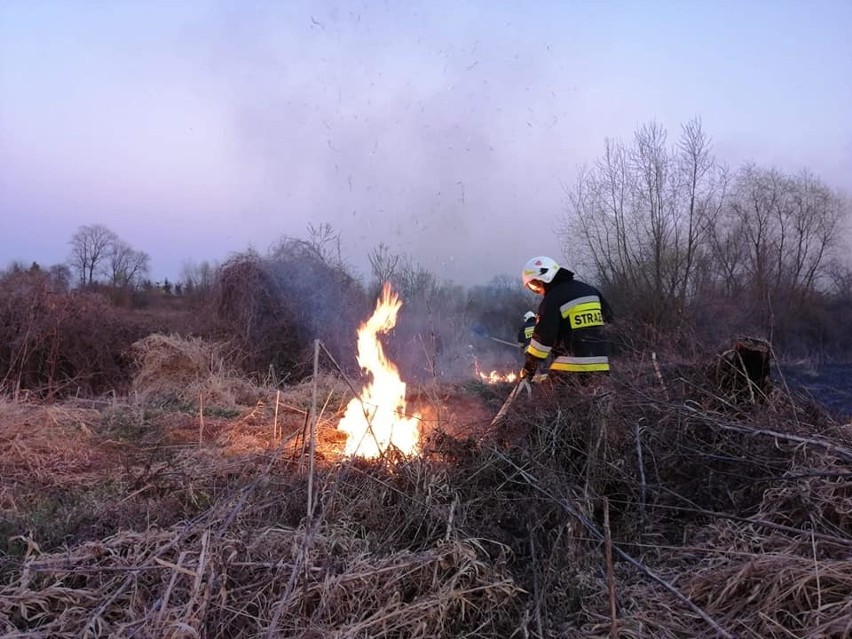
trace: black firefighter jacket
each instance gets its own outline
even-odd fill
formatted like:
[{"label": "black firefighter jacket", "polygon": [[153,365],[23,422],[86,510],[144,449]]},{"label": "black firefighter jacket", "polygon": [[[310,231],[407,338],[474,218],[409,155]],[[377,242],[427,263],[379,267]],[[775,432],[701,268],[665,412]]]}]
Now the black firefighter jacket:
[{"label": "black firefighter jacket", "polygon": [[532,374],[541,362],[552,354],[553,358],[549,372],[571,373],[609,372],[609,345],[602,331],[605,322],[612,322],[612,309],[602,295],[595,287],[575,279],[571,271],[560,269],[552,282],[546,285],[544,297],[539,308],[538,319],[531,341],[526,350],[526,362],[524,367],[527,373]]},{"label": "black firefighter jacket", "polygon": [[517,340],[520,348],[525,350],[531,340],[537,320],[536,316],[526,320],[517,335]]}]

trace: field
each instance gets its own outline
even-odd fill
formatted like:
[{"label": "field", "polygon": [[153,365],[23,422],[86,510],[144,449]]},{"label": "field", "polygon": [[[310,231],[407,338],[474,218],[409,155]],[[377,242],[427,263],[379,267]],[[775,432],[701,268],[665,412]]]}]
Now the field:
[{"label": "field", "polygon": [[[844,637],[852,631],[852,472],[852,429],[780,383],[765,397],[742,398],[713,388],[705,366],[664,361],[660,377],[648,361],[622,361],[618,373],[603,387],[556,395],[541,387],[534,401],[523,399],[498,430],[489,425],[510,387],[476,382],[409,387],[409,409],[420,411],[421,449],[411,456],[389,450],[376,460],[344,456],[337,423],[353,394],[352,382],[330,369],[301,384],[281,388],[259,385],[228,371],[213,347],[200,341],[153,336],[144,345],[143,364],[127,397],[45,403],[21,397],[0,399],[0,437],[2,585],[0,589],[0,629],[8,637],[584,637]],[[312,407],[316,406],[316,436],[310,437]]]}]

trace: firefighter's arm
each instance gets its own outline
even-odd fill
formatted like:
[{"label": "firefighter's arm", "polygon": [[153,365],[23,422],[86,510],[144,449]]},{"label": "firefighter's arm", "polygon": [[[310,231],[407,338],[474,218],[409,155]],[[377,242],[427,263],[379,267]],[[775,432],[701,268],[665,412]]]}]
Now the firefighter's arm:
[{"label": "firefighter's arm", "polygon": [[540,363],[549,356],[558,335],[560,316],[558,306],[545,299],[540,307],[538,320],[531,340],[526,349],[526,354],[524,366],[521,372],[521,377],[533,376]]}]

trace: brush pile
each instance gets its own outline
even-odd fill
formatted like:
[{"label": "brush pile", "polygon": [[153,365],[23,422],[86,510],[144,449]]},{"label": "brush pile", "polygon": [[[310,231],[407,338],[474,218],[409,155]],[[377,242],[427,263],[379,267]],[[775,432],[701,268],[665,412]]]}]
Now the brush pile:
[{"label": "brush pile", "polygon": [[154,333],[134,343],[131,348],[136,370],[131,389],[136,394],[145,402],[194,402],[205,401],[222,406],[251,405],[260,399],[257,386],[227,366],[226,362],[234,359],[226,343],[213,342],[199,338],[188,338]]},{"label": "brush pile", "polygon": [[[335,424],[349,398],[342,382],[324,374],[319,381],[317,456],[313,471],[306,454],[305,425],[311,397],[304,384],[280,396],[280,437],[270,437],[275,397],[210,423],[206,440],[192,443],[196,422],[166,414],[144,416],[147,432],[125,442],[127,473],[105,472],[102,480],[127,484],[102,499],[151,512],[168,498],[181,504],[146,526],[137,518],[101,536],[71,529],[61,545],[47,547],[37,526],[4,529],[18,536],[6,546],[0,591],[0,632],[19,637],[107,636],[364,638],[375,637],[843,637],[852,634],[852,430],[778,383],[766,393],[726,395],[713,386],[706,366],[670,365],[661,376],[647,361],[624,362],[606,386],[554,393],[542,388],[511,411],[498,434],[468,420],[486,406],[493,416],[509,389],[475,384],[435,387],[421,395],[437,404],[418,456],[406,459],[390,451],[377,461],[341,458]],[[9,452],[22,435],[5,427],[19,408],[8,402],[0,413],[0,444]],[[98,421],[88,412],[84,421],[93,447],[106,441],[108,412]],[[33,408],[28,418],[33,428],[50,428]],[[234,448],[236,433],[255,444]],[[157,443],[150,462],[138,451]],[[38,448],[32,450],[27,462],[38,466]],[[75,471],[65,459],[56,473]],[[460,398],[468,398],[472,411],[465,415]]]}]

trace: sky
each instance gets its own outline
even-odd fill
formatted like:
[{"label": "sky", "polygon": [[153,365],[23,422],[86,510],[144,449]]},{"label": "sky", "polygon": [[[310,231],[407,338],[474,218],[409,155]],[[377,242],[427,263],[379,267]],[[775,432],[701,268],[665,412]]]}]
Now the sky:
[{"label": "sky", "polygon": [[359,2],[215,0],[0,0],[0,268],[15,260],[51,265],[67,259],[71,234],[82,224],[104,224],[151,259],[153,279],[178,278],[184,262],[221,261],[249,247],[263,252],[280,236],[306,237],[307,225],[331,224],[340,235],[343,255],[357,273],[368,275],[367,253],[381,242],[446,279],[463,284],[485,283],[497,274],[517,275],[530,256],[563,257],[555,230],[565,209],[565,189],[575,182],[578,169],[601,156],[605,137],[628,141],[640,125],[655,120],[676,137],[682,124],[697,116],[712,139],[716,156],[734,167],[748,161],[793,172],[807,167],[833,187],[852,192],[852,0],[697,1],[369,1]]}]

